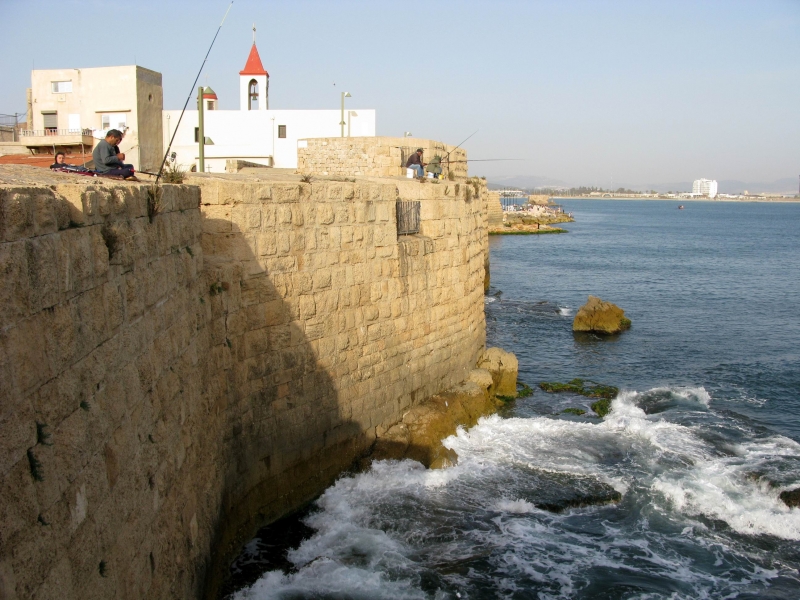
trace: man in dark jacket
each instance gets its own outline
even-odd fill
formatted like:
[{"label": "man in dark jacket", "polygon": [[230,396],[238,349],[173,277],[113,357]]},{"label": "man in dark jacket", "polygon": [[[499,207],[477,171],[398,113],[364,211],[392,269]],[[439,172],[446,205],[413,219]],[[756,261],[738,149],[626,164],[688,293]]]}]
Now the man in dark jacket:
[{"label": "man in dark jacket", "polygon": [[419,148],[407,159],[406,168],[413,168],[419,178],[424,177],[424,172],[423,168],[428,163],[422,163],[423,148]]},{"label": "man in dark jacket", "polygon": [[118,130],[112,129],[107,132],[105,139],[100,141],[95,148],[92,153],[94,161],[95,169],[99,174],[108,175],[121,176],[127,179],[135,179],[133,166],[122,162],[123,154],[117,154],[116,147],[122,139],[122,133]]}]

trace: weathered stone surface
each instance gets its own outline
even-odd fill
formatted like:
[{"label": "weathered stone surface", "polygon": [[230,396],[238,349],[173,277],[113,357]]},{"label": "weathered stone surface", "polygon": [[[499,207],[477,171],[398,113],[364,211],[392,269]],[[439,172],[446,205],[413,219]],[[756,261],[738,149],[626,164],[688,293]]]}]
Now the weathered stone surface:
[{"label": "weathered stone surface", "polygon": [[376,441],[368,458],[364,460],[364,466],[374,460],[405,459],[417,460],[430,469],[445,468],[457,464],[458,454],[442,445],[442,440],[454,434],[459,426],[469,428],[476,424],[480,417],[495,412],[500,404],[488,391],[492,384],[491,374],[483,369],[473,369],[467,381],[414,406],[404,414],[402,420],[385,431],[378,431]]},{"label": "weathered stone surface", "polygon": [[[75,181],[38,169],[24,186],[0,167],[3,221],[0,227],[0,271],[7,278],[0,300],[0,502],[0,596],[59,597],[92,600],[111,597],[198,598],[209,562],[221,565],[256,528],[318,494],[393,425],[426,399],[469,378],[485,343],[483,296],[486,208],[481,195],[467,199],[464,185],[414,185],[425,215],[420,236],[398,241],[395,221],[396,181],[266,181],[239,175],[191,177],[196,185],[164,186],[164,210],[150,222],[147,215],[147,184]],[[487,376],[479,372],[458,393],[456,420],[427,419],[438,438],[429,452],[412,446],[429,464],[444,466],[455,459],[437,441],[461,424],[470,425],[485,411]],[[404,444],[402,428],[388,436]],[[446,394],[434,402],[453,405]]]},{"label": "weathered stone surface", "polygon": [[482,358],[478,363],[478,367],[487,370],[491,375],[494,385],[488,390],[491,395],[511,397],[516,397],[517,393],[517,389],[518,361],[515,355],[498,348],[489,348],[483,354]]},{"label": "weathered stone surface", "polygon": [[609,335],[619,333],[630,328],[632,322],[625,317],[623,310],[612,303],[604,301],[597,297],[589,295],[587,303],[580,308],[573,321],[573,332],[591,332]]}]

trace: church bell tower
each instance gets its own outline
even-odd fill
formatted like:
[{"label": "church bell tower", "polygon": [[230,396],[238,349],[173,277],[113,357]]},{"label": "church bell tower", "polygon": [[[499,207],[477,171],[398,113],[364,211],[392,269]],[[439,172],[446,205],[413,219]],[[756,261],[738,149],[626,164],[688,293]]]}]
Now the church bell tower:
[{"label": "church bell tower", "polygon": [[255,42],[255,25],[253,28],[253,43],[246,63],[244,69],[240,71],[240,110],[269,110],[268,92],[269,82],[269,75],[263,66]]}]

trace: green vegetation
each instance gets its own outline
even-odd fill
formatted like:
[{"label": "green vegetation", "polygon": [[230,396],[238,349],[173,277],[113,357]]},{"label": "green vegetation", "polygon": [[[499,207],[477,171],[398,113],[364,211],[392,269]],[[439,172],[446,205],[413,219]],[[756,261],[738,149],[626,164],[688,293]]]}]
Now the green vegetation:
[{"label": "green vegetation", "polygon": [[312,181],[312,177],[310,174],[306,174],[301,176],[300,181],[303,183],[309,183],[309,185]]},{"label": "green vegetation", "polygon": [[554,382],[543,382],[539,384],[539,387],[546,392],[555,393],[569,392],[593,398],[613,399],[618,393],[618,388],[613,386],[609,386],[586,380],[576,378],[566,383]]},{"label": "green vegetation", "polygon": [[214,296],[215,295],[222,293],[224,289],[223,285],[219,282],[215,282],[217,283],[212,283],[210,286],[210,295]]},{"label": "green vegetation", "polygon": [[102,560],[101,560],[99,564],[99,568],[98,568],[100,576],[105,578],[107,575],[106,576],[107,570],[107,565],[106,561]]},{"label": "green vegetation", "polygon": [[50,434],[44,430],[48,427],[47,424],[36,422],[37,439],[37,443],[47,446],[51,446],[53,444],[50,440]]},{"label": "green vegetation", "polygon": [[40,462],[36,457],[33,452],[32,448],[27,450],[27,456],[29,463],[29,467],[31,475],[35,481],[40,482],[44,480],[42,470],[42,466]]},{"label": "green vegetation", "polygon": [[164,183],[173,184],[181,184],[184,182],[186,175],[186,171],[177,164],[172,162],[171,164],[166,165],[161,178]]},{"label": "green vegetation", "polygon": [[592,410],[601,418],[606,416],[610,411],[611,403],[610,399],[605,398],[592,403],[591,406]]},{"label": "green vegetation", "polygon": [[149,223],[152,223],[155,217],[163,211],[163,188],[154,184],[147,189],[147,196],[148,200],[147,202]]},{"label": "green vegetation", "polygon": [[86,401],[84,400],[80,402],[80,408],[87,412],[89,411],[91,407],[89,403]]},{"label": "green vegetation", "polygon": [[526,384],[522,382],[517,382],[518,391],[517,398],[523,398],[531,396],[533,393],[533,389]]},{"label": "green vegetation", "polygon": [[562,411],[562,413],[570,414],[578,416],[583,416],[586,412],[585,410],[577,408],[574,408],[570,407],[572,408],[567,408]]}]

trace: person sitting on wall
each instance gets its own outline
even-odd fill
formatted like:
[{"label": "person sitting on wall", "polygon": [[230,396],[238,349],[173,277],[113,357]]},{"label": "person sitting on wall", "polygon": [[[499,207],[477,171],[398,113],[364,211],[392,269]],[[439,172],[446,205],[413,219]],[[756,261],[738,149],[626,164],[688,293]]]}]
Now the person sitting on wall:
[{"label": "person sitting on wall", "polygon": [[418,177],[422,178],[424,175],[423,167],[428,164],[422,162],[423,148],[419,148],[407,159],[406,167],[413,169]]},{"label": "person sitting on wall", "polygon": [[434,178],[440,179],[443,171],[441,165],[441,156],[437,154],[433,158],[426,168],[426,172],[434,174]]},{"label": "person sitting on wall", "polygon": [[65,153],[60,151],[55,154],[55,161],[50,167],[50,169],[59,169],[63,168],[68,165],[65,162]]},{"label": "person sitting on wall", "polygon": [[91,172],[86,167],[73,165],[69,164],[65,162],[65,153],[60,151],[55,154],[55,162],[49,168],[56,171],[62,171],[72,173],[78,173],[82,174]]},{"label": "person sitting on wall", "polygon": [[107,132],[105,139],[100,141],[92,152],[95,168],[98,174],[106,175],[119,176],[131,180],[136,180],[133,165],[123,163],[124,154],[117,152],[116,149],[122,138],[122,133],[118,130],[112,129]]}]

